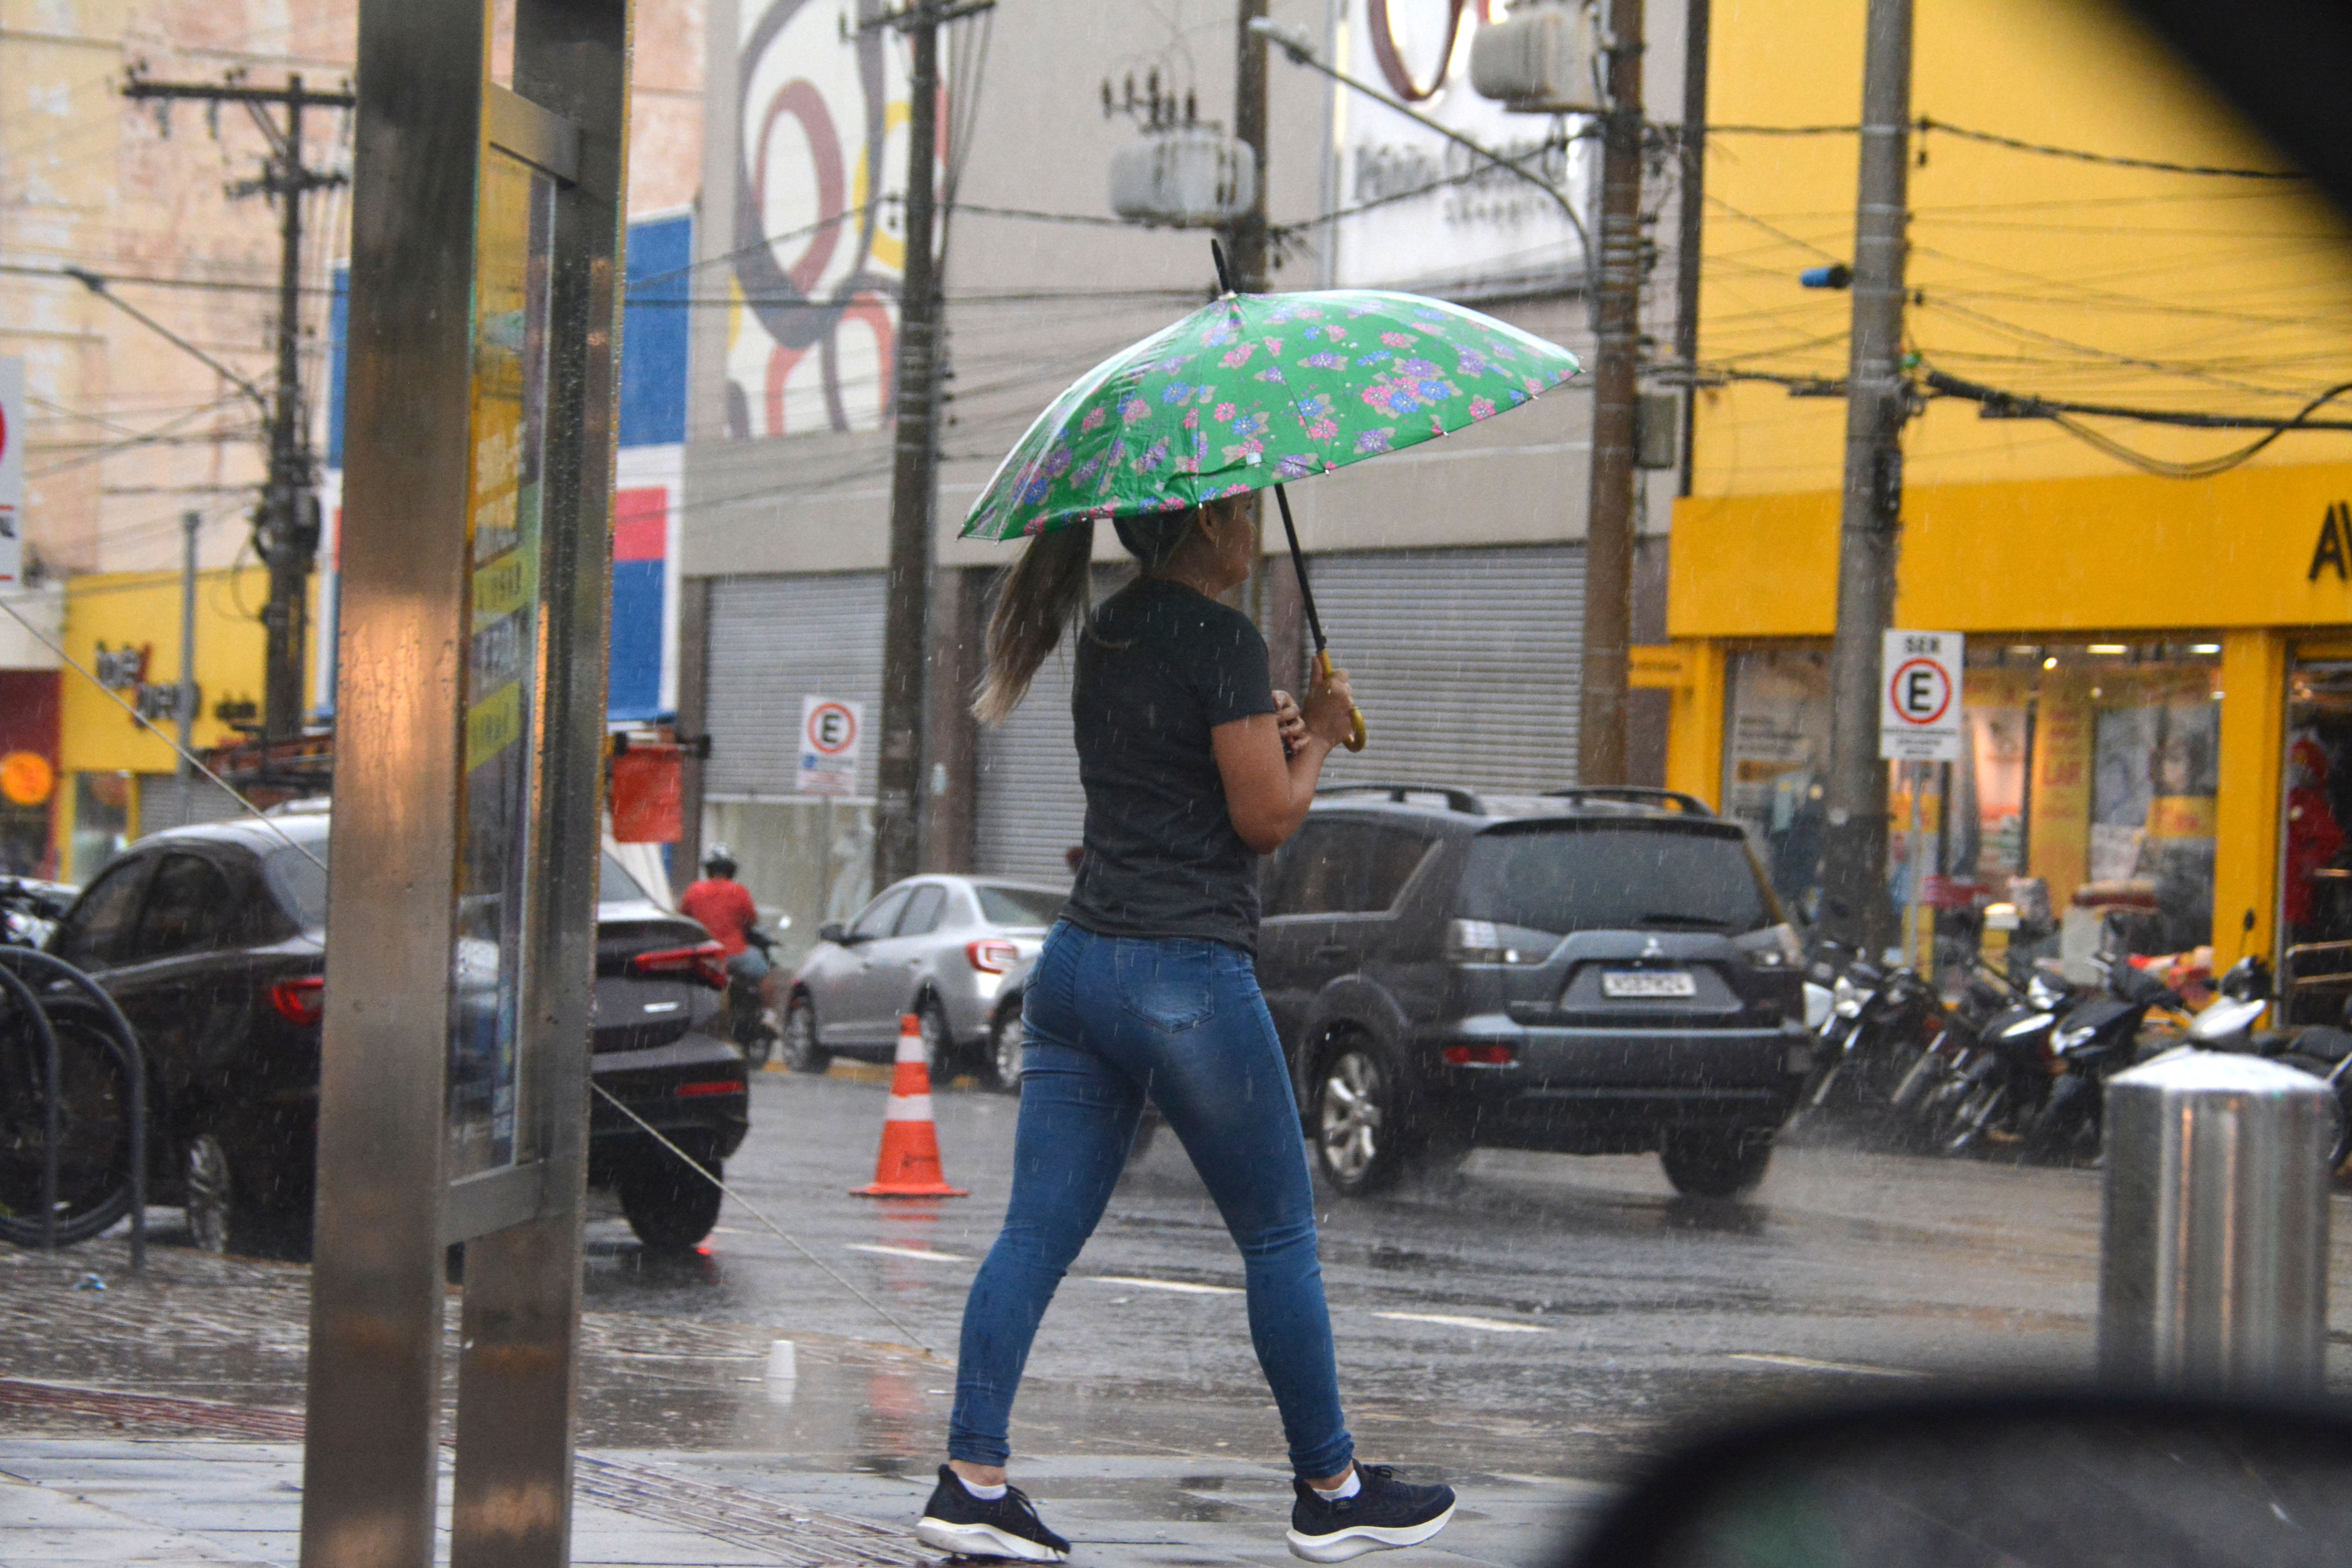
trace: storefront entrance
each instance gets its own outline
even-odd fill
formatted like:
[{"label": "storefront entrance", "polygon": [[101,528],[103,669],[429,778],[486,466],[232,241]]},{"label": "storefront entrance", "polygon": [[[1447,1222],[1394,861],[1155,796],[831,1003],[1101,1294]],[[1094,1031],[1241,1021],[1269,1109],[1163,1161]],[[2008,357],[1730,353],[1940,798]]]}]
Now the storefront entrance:
[{"label": "storefront entrance", "polygon": [[[2058,957],[2081,971],[2102,941],[2141,954],[2188,953],[2211,942],[2220,756],[2220,643],[2190,640],[2139,643],[2047,642],[1979,637],[1970,638],[1965,683],[1967,737],[1960,759],[1925,782],[1916,840],[1911,801],[1899,775],[1893,781],[1890,901],[1909,902],[1912,843],[1919,847],[1920,901],[1935,909],[1937,969],[1964,966],[1975,956],[1980,912],[1989,902],[2014,903],[2026,921],[2020,940],[2032,955]],[[1821,886],[1822,773],[1829,754],[1830,705],[1827,647],[1787,645],[1735,652],[1728,660],[1722,794],[1726,812],[1746,824],[1781,899],[1801,920],[1813,918]],[[2344,786],[2352,793],[2352,664],[2343,665],[2343,689]],[[2347,874],[2346,916],[2352,921],[2352,871]]]},{"label": "storefront entrance", "polygon": [[2352,837],[2346,826],[2352,823],[2352,660],[2305,660],[2290,671],[2286,711],[2279,914],[2283,1024],[2337,1022],[2352,987]]}]

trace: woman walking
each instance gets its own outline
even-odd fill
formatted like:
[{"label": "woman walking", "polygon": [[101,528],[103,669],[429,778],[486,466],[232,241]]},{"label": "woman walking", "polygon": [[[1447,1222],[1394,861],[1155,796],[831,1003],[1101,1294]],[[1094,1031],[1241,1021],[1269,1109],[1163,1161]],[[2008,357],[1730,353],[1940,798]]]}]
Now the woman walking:
[{"label": "woman walking", "polygon": [[1385,1468],[1357,1466],[1340,1407],[1304,1143],[1286,1060],[1254,976],[1258,857],[1276,849],[1305,819],[1326,756],[1350,733],[1351,696],[1344,671],[1311,683],[1304,710],[1271,688],[1267,647],[1249,620],[1216,598],[1246,580],[1256,560],[1247,499],[1116,522],[1120,541],[1141,564],[1139,578],[1089,614],[1086,604],[1093,528],[1085,523],[1036,536],[1013,571],[988,629],[989,668],[974,710],[991,723],[1008,715],[1067,627],[1076,635],[1075,732],[1087,804],[1083,858],[1072,895],[1034,965],[1025,999],[1026,1055],[1009,1213],[966,1301],[949,1454],[916,1534],[946,1552],[1060,1563],[1070,1547],[1005,1480],[1010,1412],[1034,1335],[1058,1284],[1097,1223],[1126,1161],[1148,1093],[1187,1149],[1244,1256],[1252,1342],[1280,1412],[1297,1481],[1289,1550],[1318,1563],[1429,1540],[1450,1519],[1452,1489],[1399,1482]]}]

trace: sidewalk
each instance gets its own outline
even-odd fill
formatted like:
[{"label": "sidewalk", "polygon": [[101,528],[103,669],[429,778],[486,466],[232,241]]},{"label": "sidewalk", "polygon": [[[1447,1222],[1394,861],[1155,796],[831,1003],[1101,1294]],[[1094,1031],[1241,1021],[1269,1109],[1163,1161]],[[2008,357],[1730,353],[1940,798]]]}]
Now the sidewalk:
[{"label": "sidewalk", "polygon": [[[0,1562],[26,1568],[87,1568],[130,1563],[293,1565],[299,1559],[299,1444],[118,1436],[110,1438],[0,1438]],[[572,1545],[574,1563],[652,1568],[813,1568],[834,1564],[911,1568],[932,1561],[906,1531],[929,1486],[914,1478],[813,1475],[777,1468],[774,1456],[735,1453],[653,1454],[605,1451],[580,1456]],[[1096,1564],[1271,1564],[1290,1562],[1281,1541],[1290,1498],[1286,1477],[1275,1468],[1192,1461],[1043,1458],[1023,1471],[1054,1523],[1077,1542],[1073,1562]],[[1558,1547],[1561,1499],[1557,1484],[1481,1478],[1458,1484],[1464,1502],[1450,1530],[1413,1561],[1539,1564]],[[448,1476],[445,1461],[441,1522],[446,1531]]]},{"label": "sidewalk", "polygon": [[[0,1564],[37,1568],[126,1563],[295,1564],[299,1558],[303,1269],[158,1247],[148,1280],[122,1273],[120,1241],[99,1241],[59,1259],[0,1253]],[[908,1529],[933,1481],[932,1451],[952,1367],[908,1348],[802,1332],[797,1385],[761,1383],[769,1328],[592,1310],[583,1321],[583,1450],[577,1462],[572,1561],[582,1564],[675,1568],[915,1566],[931,1562]],[[1286,1564],[1289,1478],[1275,1455],[1250,1455],[1157,1406],[1037,1386],[1018,1479],[1076,1545],[1075,1563],[1106,1565]],[[1539,1476],[1451,1474],[1464,1505],[1440,1541],[1398,1562],[1549,1564],[1575,1516],[1606,1493],[1601,1487]]]}]

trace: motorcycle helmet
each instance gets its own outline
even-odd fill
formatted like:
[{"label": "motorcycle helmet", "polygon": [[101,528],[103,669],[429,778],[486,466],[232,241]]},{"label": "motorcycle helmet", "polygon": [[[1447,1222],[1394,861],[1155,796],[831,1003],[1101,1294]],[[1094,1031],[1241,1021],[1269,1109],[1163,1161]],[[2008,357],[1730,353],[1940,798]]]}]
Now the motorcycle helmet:
[{"label": "motorcycle helmet", "polygon": [[713,844],[705,854],[702,862],[702,868],[706,876],[719,879],[732,879],[738,868],[727,846],[723,844]]}]

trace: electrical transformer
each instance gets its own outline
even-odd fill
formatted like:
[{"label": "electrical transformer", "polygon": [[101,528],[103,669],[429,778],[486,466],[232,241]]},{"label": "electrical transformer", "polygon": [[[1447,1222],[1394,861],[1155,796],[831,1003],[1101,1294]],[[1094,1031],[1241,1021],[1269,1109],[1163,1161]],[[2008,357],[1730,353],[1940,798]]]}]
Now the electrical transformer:
[{"label": "electrical transformer", "polygon": [[1257,191],[1254,149],[1209,125],[1185,124],[1150,130],[1112,154],[1109,175],[1110,205],[1120,218],[1147,225],[1182,227],[1219,226],[1229,223],[1252,207]]},{"label": "electrical transformer", "polygon": [[1472,37],[1469,65],[1473,88],[1481,95],[1519,111],[1598,113],[1605,109],[1592,8],[1575,0],[1521,0],[1505,19],[1482,25]]}]

